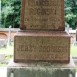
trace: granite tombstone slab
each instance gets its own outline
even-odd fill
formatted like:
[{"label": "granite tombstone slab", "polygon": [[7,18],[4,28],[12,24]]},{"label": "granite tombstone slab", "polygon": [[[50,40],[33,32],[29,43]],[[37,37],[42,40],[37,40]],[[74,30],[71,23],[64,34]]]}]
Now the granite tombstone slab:
[{"label": "granite tombstone slab", "polygon": [[65,63],[66,62],[68,63],[70,60],[70,38],[69,34],[64,31],[65,30],[64,19],[64,0],[22,0],[22,4],[21,17],[21,22],[20,29],[22,29],[22,31],[18,32],[14,38],[14,61],[17,62],[42,62],[40,61],[45,62],[45,61],[48,62],[61,62]]},{"label": "granite tombstone slab", "polygon": [[10,62],[7,68],[7,77],[75,77],[76,69],[76,65],[75,67],[74,60],[73,62],[70,58],[70,62],[67,64],[62,64],[58,63],[60,64],[56,63],[51,64],[53,63],[42,63],[42,62],[38,64],[39,63],[20,63]]},{"label": "granite tombstone slab", "polygon": [[21,23],[20,28],[23,30],[27,29],[28,30],[37,30],[35,29],[40,30],[59,30],[64,31],[65,27],[64,29],[64,0],[22,0],[22,4],[21,17]]},{"label": "granite tombstone slab", "polygon": [[31,62],[35,61],[33,62],[38,61],[36,62],[40,61],[44,61],[55,62],[69,62],[70,58],[70,37],[67,33],[62,31],[58,32],[54,31],[56,32],[49,31],[51,32],[46,31],[42,32],[44,31],[39,32],[41,31],[34,31],[36,32],[29,31],[27,32],[20,32],[17,34],[16,35],[14,39],[14,61],[17,62],[29,62],[33,61]]}]

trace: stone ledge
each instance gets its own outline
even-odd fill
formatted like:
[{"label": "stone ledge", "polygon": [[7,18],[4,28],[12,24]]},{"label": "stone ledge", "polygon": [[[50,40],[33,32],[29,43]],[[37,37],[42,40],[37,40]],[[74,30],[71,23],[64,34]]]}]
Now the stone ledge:
[{"label": "stone ledge", "polygon": [[62,68],[66,69],[73,68],[75,69],[75,64],[73,59],[71,58],[70,57],[70,62],[68,63],[57,63],[45,62],[37,62],[33,63],[35,62],[27,63],[23,63],[19,62],[17,63],[13,61],[15,60],[11,60],[8,65],[8,68],[12,68],[13,67],[14,68],[19,67],[23,68],[24,67],[44,67],[51,68],[49,67],[54,68]]},{"label": "stone ledge", "polygon": [[[36,64],[31,63],[33,64],[28,63],[30,64],[24,63],[15,63],[12,61],[10,62],[7,68],[7,77],[13,76],[16,77],[75,77],[76,70],[75,67],[73,60],[71,59],[69,64],[54,64],[46,63],[38,64],[40,63]],[[49,65],[46,65],[47,64]]]}]

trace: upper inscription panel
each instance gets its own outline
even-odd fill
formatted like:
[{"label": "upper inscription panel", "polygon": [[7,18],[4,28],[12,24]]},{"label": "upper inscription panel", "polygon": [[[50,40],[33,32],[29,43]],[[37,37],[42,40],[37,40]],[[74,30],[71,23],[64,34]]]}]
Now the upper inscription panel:
[{"label": "upper inscription panel", "polygon": [[37,29],[42,30],[62,30],[63,32],[64,28],[64,0],[22,0],[22,5],[21,20],[21,24],[20,28],[23,29],[31,29],[29,30],[33,29],[31,30],[35,29],[33,30],[39,30]]}]

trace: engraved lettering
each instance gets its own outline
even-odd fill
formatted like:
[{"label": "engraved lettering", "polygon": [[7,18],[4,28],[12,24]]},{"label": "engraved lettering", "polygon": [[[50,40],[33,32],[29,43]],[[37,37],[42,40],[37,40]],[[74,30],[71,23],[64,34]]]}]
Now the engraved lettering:
[{"label": "engraved lettering", "polygon": [[45,29],[50,30],[48,29],[53,30],[57,30],[61,29],[61,25],[63,29],[64,23],[64,17],[62,17],[63,13],[63,6],[62,8],[63,4],[62,6],[63,2],[62,0],[26,0],[25,3],[25,10],[24,8],[25,12],[24,16],[25,14],[24,19],[24,26],[28,26],[25,28],[30,29]]}]

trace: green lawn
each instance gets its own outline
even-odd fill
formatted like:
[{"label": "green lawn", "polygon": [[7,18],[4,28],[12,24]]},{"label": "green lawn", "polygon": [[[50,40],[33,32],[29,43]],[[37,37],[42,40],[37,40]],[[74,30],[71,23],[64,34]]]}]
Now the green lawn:
[{"label": "green lawn", "polygon": [[0,54],[12,55],[13,55],[14,48],[12,47],[14,47],[13,44],[11,45],[7,45],[7,47],[5,48],[0,48]]},{"label": "green lawn", "polygon": [[72,57],[77,56],[77,44],[76,46],[72,45],[71,46],[71,56],[74,56]]},{"label": "green lawn", "polygon": [[8,63],[13,56],[14,49],[13,46],[14,48],[13,44],[9,45],[8,45],[4,48],[0,48],[0,54],[4,54],[5,56],[3,59],[5,60],[2,62],[0,62],[0,67],[6,67]]}]

